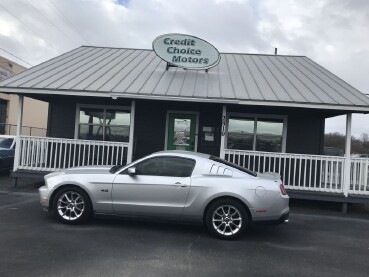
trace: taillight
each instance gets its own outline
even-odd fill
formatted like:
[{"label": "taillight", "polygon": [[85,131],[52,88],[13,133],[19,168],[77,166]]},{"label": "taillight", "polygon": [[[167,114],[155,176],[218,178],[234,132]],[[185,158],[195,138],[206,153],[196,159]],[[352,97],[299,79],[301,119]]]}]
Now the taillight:
[{"label": "taillight", "polygon": [[280,191],[282,195],[287,195],[287,192],[283,184],[284,183],[280,184]]}]

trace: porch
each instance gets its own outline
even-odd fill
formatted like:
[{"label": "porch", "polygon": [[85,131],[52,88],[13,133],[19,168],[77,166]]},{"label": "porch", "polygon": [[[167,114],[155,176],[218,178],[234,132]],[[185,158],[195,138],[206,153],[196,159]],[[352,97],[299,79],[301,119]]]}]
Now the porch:
[{"label": "porch", "polygon": [[[279,173],[284,184],[290,192],[303,192],[322,193],[326,195],[348,198],[354,196],[369,197],[369,159],[331,156],[267,152],[224,149],[225,159],[229,161],[257,172],[275,172]],[[130,162],[132,150],[130,143],[71,139],[43,137],[17,136],[17,149],[14,164],[14,172],[45,173],[56,171],[71,167],[82,166],[112,166],[118,164],[126,164]]]}]

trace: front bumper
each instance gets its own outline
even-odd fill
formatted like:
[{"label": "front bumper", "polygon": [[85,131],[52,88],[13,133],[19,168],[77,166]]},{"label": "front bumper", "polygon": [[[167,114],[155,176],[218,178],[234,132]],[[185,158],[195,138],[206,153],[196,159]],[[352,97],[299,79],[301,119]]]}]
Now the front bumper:
[{"label": "front bumper", "polygon": [[40,203],[44,210],[47,211],[49,210],[49,208],[51,192],[47,186],[46,185],[39,188]]}]

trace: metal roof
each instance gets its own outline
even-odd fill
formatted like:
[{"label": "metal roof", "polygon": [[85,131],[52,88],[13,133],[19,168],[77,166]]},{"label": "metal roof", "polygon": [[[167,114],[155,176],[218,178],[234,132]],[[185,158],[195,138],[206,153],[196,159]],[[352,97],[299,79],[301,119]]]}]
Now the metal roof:
[{"label": "metal roof", "polygon": [[219,64],[206,72],[202,70],[189,70],[173,67],[166,70],[166,63],[162,60],[151,50],[96,47],[83,46],[31,68],[25,71],[0,82],[0,90],[9,93],[26,93],[53,94],[120,97],[190,101],[206,101],[224,103],[233,103],[272,106],[289,106],[360,111],[369,111],[369,98],[333,74],[305,56],[291,56],[225,53],[221,54],[221,60]]}]

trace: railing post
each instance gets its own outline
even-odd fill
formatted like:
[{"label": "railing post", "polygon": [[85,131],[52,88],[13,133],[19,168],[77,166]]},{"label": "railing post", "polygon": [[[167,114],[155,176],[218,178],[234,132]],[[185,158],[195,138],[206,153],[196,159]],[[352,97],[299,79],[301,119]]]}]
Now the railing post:
[{"label": "railing post", "polygon": [[[127,157],[127,164],[131,163],[133,158],[132,156],[133,156],[134,138],[134,128],[135,110],[135,100],[132,100],[131,108],[130,121],[130,126],[129,143]],[[123,156],[123,153],[122,154]]]},{"label": "railing post", "polygon": [[348,192],[350,188],[350,179],[351,159],[351,134],[352,118],[352,114],[348,112],[346,119],[346,135],[345,154],[344,181],[343,188],[343,192],[346,197],[348,196]]},{"label": "railing post", "polygon": [[220,158],[225,159],[225,145],[226,127],[227,120],[226,115],[226,105],[223,105],[222,112],[222,116],[221,133],[220,151]]},{"label": "railing post", "polygon": [[20,138],[21,134],[23,117],[23,109],[24,99],[23,95],[19,95],[18,98],[18,116],[17,120],[16,139],[15,154],[13,167],[13,171],[14,173],[17,169],[19,165],[20,156],[21,146],[21,142]]}]

